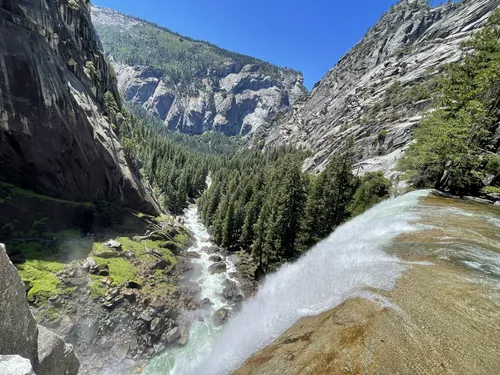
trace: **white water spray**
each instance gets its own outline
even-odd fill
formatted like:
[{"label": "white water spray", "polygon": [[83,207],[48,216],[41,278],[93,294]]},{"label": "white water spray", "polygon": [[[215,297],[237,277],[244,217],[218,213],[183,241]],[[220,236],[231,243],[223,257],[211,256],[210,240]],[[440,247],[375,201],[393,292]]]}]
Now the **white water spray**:
[{"label": "white water spray", "polygon": [[420,197],[427,195],[428,191],[418,191],[383,203],[340,227],[327,239],[310,250],[307,254],[294,264],[284,266],[277,272],[266,279],[255,298],[246,303],[240,313],[232,317],[223,331],[207,353],[188,364],[180,373],[184,375],[219,375],[228,374],[255,352],[270,343],[299,319],[305,316],[318,314],[334,307],[351,297],[363,294],[367,287],[386,290],[393,288],[396,280],[405,267],[397,258],[387,255],[384,251],[384,247],[390,244],[392,239],[403,233],[417,229],[417,225],[411,223],[417,218],[412,209],[416,206]]}]

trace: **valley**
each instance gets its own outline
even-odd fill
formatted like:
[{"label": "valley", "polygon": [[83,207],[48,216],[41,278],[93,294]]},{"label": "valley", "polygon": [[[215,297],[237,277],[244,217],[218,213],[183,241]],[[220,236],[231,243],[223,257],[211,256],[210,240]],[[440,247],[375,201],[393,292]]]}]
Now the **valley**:
[{"label": "valley", "polygon": [[0,313],[0,375],[156,375],[387,374],[500,374],[500,237],[500,0],[466,0],[435,3],[423,0],[398,0],[308,93],[302,73],[186,36],[155,23],[83,0],[0,0]]}]

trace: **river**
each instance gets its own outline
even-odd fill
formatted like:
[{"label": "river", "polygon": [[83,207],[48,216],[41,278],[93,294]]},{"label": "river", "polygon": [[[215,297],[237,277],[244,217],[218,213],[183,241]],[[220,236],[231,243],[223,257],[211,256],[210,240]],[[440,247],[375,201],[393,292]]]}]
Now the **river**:
[{"label": "river", "polygon": [[236,269],[230,258],[226,258],[227,271],[221,274],[210,274],[209,268],[214,262],[209,259],[210,255],[205,249],[215,245],[209,241],[209,235],[198,214],[196,205],[191,205],[185,212],[183,217],[185,226],[192,232],[196,243],[186,251],[199,253],[200,258],[192,260],[193,265],[201,270],[188,282],[194,282],[199,284],[201,288],[200,300],[207,298],[213,303],[193,312],[189,312],[185,318],[193,321],[188,342],[185,346],[169,349],[164,353],[154,358],[145,368],[143,374],[148,375],[184,375],[190,370],[197,359],[202,358],[208,354],[216,339],[222,331],[222,327],[215,326],[212,321],[214,313],[219,309],[224,308],[230,310],[234,307],[226,301],[221,294],[224,288],[223,284],[226,279],[237,281],[230,276]]},{"label": "river", "polygon": [[[215,310],[226,305],[220,294],[225,275],[208,275],[209,256],[200,249],[208,245],[208,234],[197,216],[196,207],[190,207],[186,214],[186,225],[195,233],[197,244],[194,249],[201,254],[202,275],[198,280],[202,288],[202,296],[210,298],[215,304],[206,314],[204,321],[193,324],[189,342],[185,347],[174,349],[152,361],[143,373],[151,375],[228,375],[253,354],[273,341],[302,317],[313,316],[329,310],[354,297],[362,297],[397,311],[406,304],[387,297],[404,277],[422,269],[423,280],[420,289],[433,294],[432,272],[453,269],[460,277],[463,293],[476,292],[474,305],[470,312],[480,327],[491,327],[479,336],[473,328],[468,336],[455,338],[453,342],[478,336],[473,343],[478,348],[480,337],[492,332],[498,332],[500,320],[500,282],[500,208],[466,201],[441,198],[431,195],[429,191],[415,191],[400,197],[386,201],[341,226],[325,240],[317,245],[295,263],[284,266],[262,283],[256,296],[246,302],[239,313],[233,315],[223,329],[214,327],[210,319]],[[459,285],[458,280],[440,293],[440,300],[452,306],[457,300],[449,298]],[[435,328],[436,334],[446,334],[457,331],[457,326]],[[499,343],[493,335],[487,346],[482,345],[482,352],[488,352]],[[466,315],[459,320],[461,328],[468,324],[471,315]],[[443,306],[443,312],[459,310]],[[411,295],[407,295],[409,303],[413,302]],[[495,355],[491,354],[490,359],[495,362]],[[439,322],[449,323],[445,318]]]}]

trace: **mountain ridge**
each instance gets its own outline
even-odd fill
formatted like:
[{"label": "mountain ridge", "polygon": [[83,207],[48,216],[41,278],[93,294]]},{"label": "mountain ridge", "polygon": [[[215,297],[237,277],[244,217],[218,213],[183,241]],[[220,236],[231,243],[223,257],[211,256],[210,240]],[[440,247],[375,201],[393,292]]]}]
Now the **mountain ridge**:
[{"label": "mountain ridge", "polygon": [[105,8],[93,8],[93,21],[106,52],[111,56],[117,75],[119,89],[126,100],[141,105],[162,120],[169,129],[189,134],[201,134],[207,131],[215,131],[230,135],[248,135],[273,116],[286,109],[306,92],[302,74],[288,68],[281,68],[258,59],[229,51],[208,43],[188,38],[158,25]]},{"label": "mountain ridge", "polygon": [[497,0],[464,1],[431,7],[423,0],[402,0],[388,11],[381,18],[367,33],[315,86],[308,95],[293,105],[291,109],[278,115],[259,129],[254,135],[254,144],[264,143],[268,147],[290,145],[309,149],[313,155],[303,164],[305,170],[322,170],[334,153],[352,135],[359,155],[357,170],[361,173],[382,171],[389,177],[398,180],[398,173],[394,172],[395,166],[411,139],[412,131],[432,102],[433,91],[438,83],[433,79],[443,71],[445,65],[460,58],[460,44],[483,25],[488,17],[500,4]]}]

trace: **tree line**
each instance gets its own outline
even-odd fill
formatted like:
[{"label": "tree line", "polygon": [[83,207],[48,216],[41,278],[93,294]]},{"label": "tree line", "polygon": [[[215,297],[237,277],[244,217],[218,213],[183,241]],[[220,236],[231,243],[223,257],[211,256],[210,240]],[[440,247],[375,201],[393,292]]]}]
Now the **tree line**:
[{"label": "tree line", "polygon": [[419,188],[431,187],[457,194],[476,194],[490,192],[500,193],[500,158],[499,154],[500,144],[498,131],[500,122],[500,10],[497,10],[490,18],[484,28],[462,45],[463,55],[458,61],[448,65],[438,89],[433,110],[428,113],[420,123],[413,136],[415,141],[406,152],[399,165],[412,185]]},{"label": "tree line", "polygon": [[258,273],[263,274],[274,270],[285,262],[293,260],[330,234],[335,228],[353,216],[362,212],[390,195],[391,183],[380,173],[371,173],[359,178],[352,173],[355,156],[351,140],[331,158],[331,160],[324,170],[316,176],[302,171],[301,166],[306,154],[290,148],[274,149],[263,152],[259,150],[243,150],[234,156],[221,158],[216,169],[211,173],[212,183],[198,202],[202,219],[206,226],[210,228],[215,243],[229,249],[241,249],[251,251],[258,268]]}]

